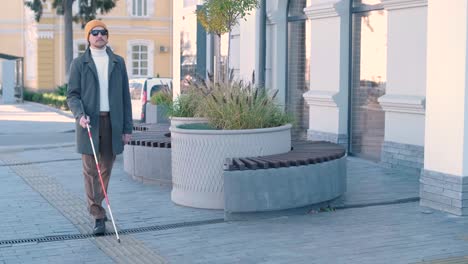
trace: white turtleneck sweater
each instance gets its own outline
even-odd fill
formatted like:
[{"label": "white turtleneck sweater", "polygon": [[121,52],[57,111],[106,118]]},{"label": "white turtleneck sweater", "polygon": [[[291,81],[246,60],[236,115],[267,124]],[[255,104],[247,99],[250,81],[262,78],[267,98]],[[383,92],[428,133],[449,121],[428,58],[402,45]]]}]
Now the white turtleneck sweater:
[{"label": "white turtleneck sweater", "polygon": [[110,108],[109,107],[108,78],[108,71],[109,57],[106,51],[106,48],[100,49],[90,48],[92,57],[96,67],[98,75],[100,91],[100,112],[108,112]]}]

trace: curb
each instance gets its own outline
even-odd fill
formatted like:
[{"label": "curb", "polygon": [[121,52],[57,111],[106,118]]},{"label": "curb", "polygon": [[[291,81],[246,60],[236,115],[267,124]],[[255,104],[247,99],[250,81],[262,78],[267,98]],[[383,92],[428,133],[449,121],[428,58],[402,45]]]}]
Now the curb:
[{"label": "curb", "polygon": [[71,147],[75,146],[75,143],[61,143],[59,144],[35,145],[34,146],[28,145],[21,145],[6,147],[0,147],[0,153],[16,152],[25,151],[35,150],[44,149],[63,148],[64,147]]},{"label": "curb", "polygon": [[54,107],[42,104],[36,102],[28,101],[24,101],[24,104],[29,104],[37,106],[45,109],[48,111],[54,112],[60,114],[69,118],[75,119],[71,111],[66,111],[58,109]]}]

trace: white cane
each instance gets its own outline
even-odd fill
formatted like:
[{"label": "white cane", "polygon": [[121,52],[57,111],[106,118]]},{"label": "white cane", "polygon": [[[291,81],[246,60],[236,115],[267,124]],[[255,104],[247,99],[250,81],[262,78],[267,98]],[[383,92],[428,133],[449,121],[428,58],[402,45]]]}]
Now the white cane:
[{"label": "white cane", "polygon": [[95,150],[89,125],[87,123],[86,125],[87,129],[92,148],[98,173],[102,189],[102,190],[104,194],[107,206],[108,209],[110,214],[113,226],[117,239],[118,243],[120,243],[120,239],[119,236],[115,223],[110,205],[110,204],[104,184],[101,173],[100,168]]}]

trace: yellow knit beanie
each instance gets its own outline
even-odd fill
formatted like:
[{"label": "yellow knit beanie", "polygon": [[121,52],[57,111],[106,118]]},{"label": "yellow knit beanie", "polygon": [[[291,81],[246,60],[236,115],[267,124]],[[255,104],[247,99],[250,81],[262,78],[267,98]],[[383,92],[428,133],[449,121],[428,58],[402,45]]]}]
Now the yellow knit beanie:
[{"label": "yellow knit beanie", "polygon": [[85,25],[85,36],[86,40],[89,40],[89,37],[90,31],[94,28],[99,26],[102,27],[107,30],[107,26],[100,20],[95,19],[90,21]]}]

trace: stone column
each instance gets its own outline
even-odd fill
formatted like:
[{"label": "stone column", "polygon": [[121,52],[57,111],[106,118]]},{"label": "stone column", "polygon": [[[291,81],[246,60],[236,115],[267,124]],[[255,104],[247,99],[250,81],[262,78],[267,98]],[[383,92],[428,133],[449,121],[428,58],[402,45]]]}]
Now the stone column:
[{"label": "stone column", "polygon": [[468,215],[468,85],[467,81],[468,65],[467,37],[468,23],[468,2],[461,0],[455,0],[448,2],[436,0],[428,0],[428,6],[427,69],[426,111],[424,165],[424,169],[421,175],[421,190],[420,194],[422,206],[426,206],[459,215]]},{"label": "stone column", "polygon": [[305,9],[305,13],[311,21],[311,39],[310,82],[310,90],[303,95],[309,106],[309,120],[308,139],[313,140],[324,140],[347,145],[348,138],[347,134],[348,116],[348,92],[349,28],[349,0],[314,0],[311,5]]},{"label": "stone column", "polygon": [[381,162],[386,167],[399,170],[418,175],[423,167],[424,147],[425,100],[426,92],[426,72],[427,0],[381,0],[387,12],[388,21],[387,40],[387,75],[386,94],[379,98],[379,102],[385,112],[385,136],[382,148]]},{"label": "stone column", "polygon": [[171,1],[172,15],[171,31],[172,39],[172,48],[171,52],[172,54],[171,67],[172,85],[173,95],[175,99],[180,93],[180,81],[181,77],[180,74],[181,70],[180,53],[180,33],[182,22],[182,9],[183,11],[182,1]]},{"label": "stone column", "polygon": [[255,48],[258,41],[258,30],[256,27],[256,10],[252,10],[250,14],[245,17],[245,20],[239,20],[239,24],[235,26],[231,32],[230,41],[230,60],[229,58],[230,68],[234,74],[234,78],[242,80],[246,82],[252,82],[252,75],[255,69],[255,64],[258,59],[257,53],[260,52]]},{"label": "stone column", "polygon": [[2,98],[2,102],[6,104],[16,103],[15,92],[15,76],[16,78],[15,72],[16,62],[13,60],[2,60],[2,68],[1,66],[2,73],[2,77],[3,85],[2,89],[3,93]]},{"label": "stone column", "polygon": [[53,31],[46,30],[48,31],[38,31],[38,37],[37,41],[38,45],[38,53],[37,57],[38,67],[38,88],[40,89],[53,90],[55,87],[55,65],[56,57],[61,52],[54,49],[55,42],[54,38],[55,36]]}]

